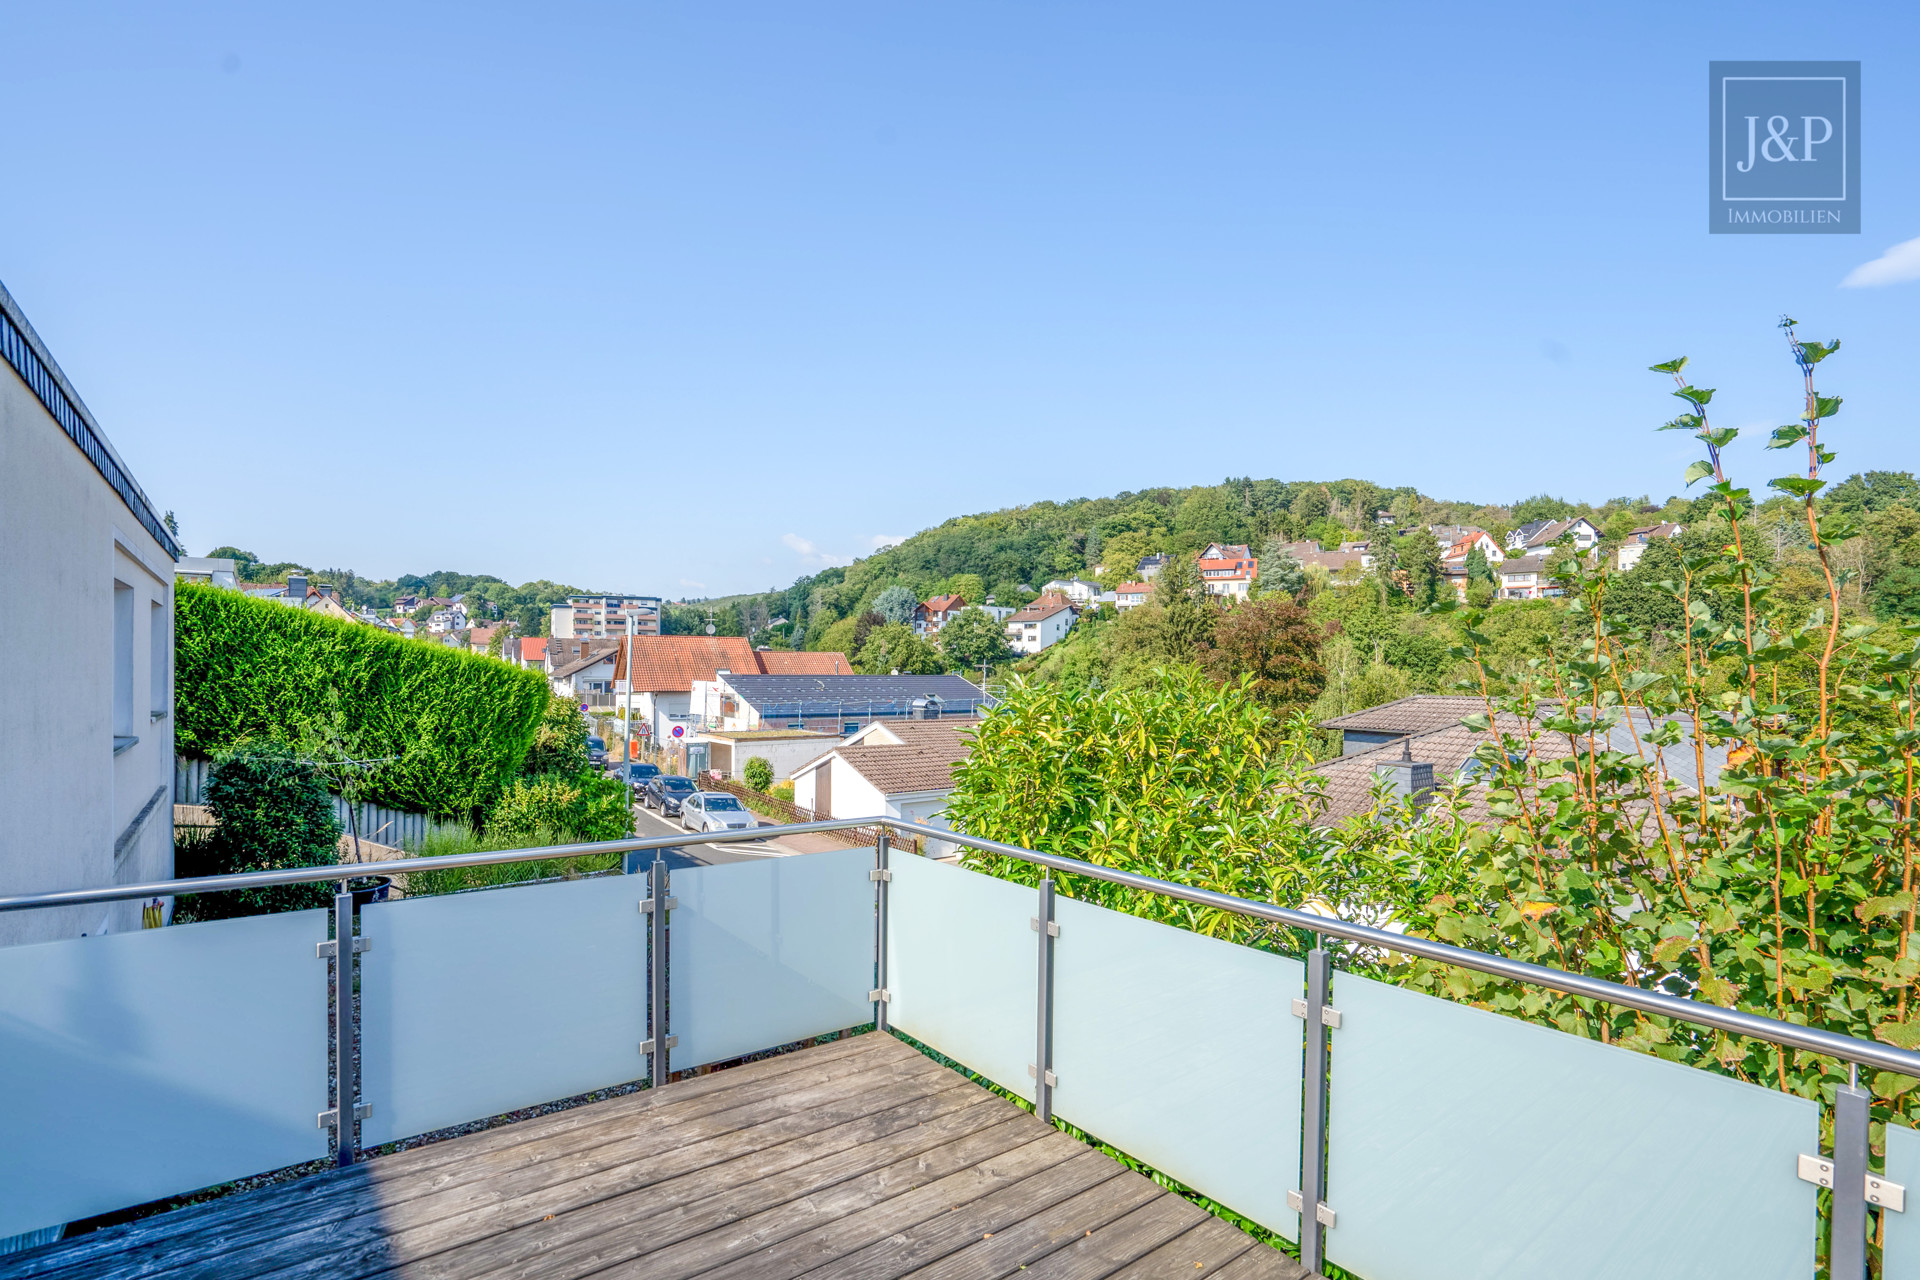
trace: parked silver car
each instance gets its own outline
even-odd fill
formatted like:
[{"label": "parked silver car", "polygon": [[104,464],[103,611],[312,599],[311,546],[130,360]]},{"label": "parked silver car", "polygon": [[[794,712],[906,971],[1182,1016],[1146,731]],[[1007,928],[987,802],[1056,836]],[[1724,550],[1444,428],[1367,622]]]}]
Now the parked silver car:
[{"label": "parked silver car", "polygon": [[754,828],[758,820],[732,795],[722,792],[697,792],[682,800],[680,817],[682,829],[700,832],[710,832]]}]

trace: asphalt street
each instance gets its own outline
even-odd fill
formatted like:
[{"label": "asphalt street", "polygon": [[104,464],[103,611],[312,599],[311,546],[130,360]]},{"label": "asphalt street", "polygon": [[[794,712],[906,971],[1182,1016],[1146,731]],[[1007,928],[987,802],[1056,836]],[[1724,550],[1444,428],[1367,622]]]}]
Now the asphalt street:
[{"label": "asphalt street", "polygon": [[[697,845],[669,848],[662,853],[670,869],[748,861],[778,855],[763,840],[721,845]],[[664,836],[689,834],[681,828],[677,819],[664,817],[635,803],[633,807],[636,834],[642,836]]]}]

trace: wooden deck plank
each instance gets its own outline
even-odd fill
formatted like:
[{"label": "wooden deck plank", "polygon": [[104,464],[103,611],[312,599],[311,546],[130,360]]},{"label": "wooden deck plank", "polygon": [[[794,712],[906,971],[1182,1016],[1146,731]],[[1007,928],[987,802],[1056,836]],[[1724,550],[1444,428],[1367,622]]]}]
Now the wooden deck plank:
[{"label": "wooden deck plank", "polygon": [[763,1178],[751,1159],[694,1174],[676,1185],[642,1189],[447,1250],[389,1273],[424,1279],[461,1277],[483,1271],[492,1274],[535,1276],[580,1274],[637,1258],[655,1250],[740,1221],[765,1208],[803,1198],[985,1134],[989,1149],[1006,1148],[1023,1139],[1007,1131],[1008,1121],[996,1107],[971,1104],[945,1115]]},{"label": "wooden deck plank", "polygon": [[953,1205],[949,1210],[805,1274],[823,1280],[893,1280],[983,1239],[990,1239],[1048,1209],[1126,1172],[1124,1167],[1095,1151],[1086,1150],[1061,1164],[995,1192],[969,1205]]},{"label": "wooden deck plank", "polygon": [[412,1230],[375,1218],[376,1231],[327,1251],[324,1257],[274,1272],[277,1280],[294,1280],[307,1275],[337,1277],[397,1274],[415,1276],[467,1274],[474,1255],[484,1256],[494,1269],[543,1255],[559,1266],[559,1252],[588,1240],[607,1231],[633,1229],[676,1208],[700,1204],[728,1190],[783,1172],[797,1172],[832,1157],[866,1151],[865,1161],[885,1161],[893,1152],[935,1145],[1002,1121],[962,1087],[883,1110],[862,1120],[765,1149],[701,1163],[684,1170],[637,1165],[614,1170],[581,1188],[562,1186],[552,1198],[536,1197],[484,1207],[469,1214],[429,1221]]},{"label": "wooden deck plank", "polygon": [[1309,1272],[1294,1258],[1257,1241],[1255,1247],[1244,1253],[1216,1274],[1215,1280],[1320,1280],[1319,1273]]},{"label": "wooden deck plank", "polygon": [[1168,1242],[1112,1274],[1114,1280],[1181,1280],[1186,1277],[1212,1277],[1251,1248],[1260,1247],[1254,1239],[1220,1219],[1208,1215]]},{"label": "wooden deck plank", "polygon": [[1141,1207],[1172,1194],[1143,1177],[1117,1176],[1003,1231],[992,1234],[909,1274],[921,1280],[992,1280],[1020,1273],[1046,1256],[1068,1246]]},{"label": "wooden deck plank", "polygon": [[[837,1055],[823,1064],[824,1077],[803,1069],[741,1081],[743,1088],[709,1087],[689,1094],[678,1107],[673,1091],[725,1077],[724,1072],[668,1086],[654,1107],[613,1109],[602,1126],[573,1125],[534,1133],[510,1145],[482,1141],[509,1130],[490,1130],[415,1150],[435,1153],[430,1160],[407,1161],[414,1151],[379,1157],[365,1164],[308,1180],[327,1185],[293,1202],[277,1187],[224,1201],[232,1211],[218,1218],[199,1213],[179,1228],[121,1237],[103,1261],[98,1245],[73,1261],[87,1266],[88,1280],[123,1280],[153,1274],[156,1262],[220,1256],[230,1275],[241,1275],[240,1249],[286,1239],[290,1220],[313,1232],[367,1213],[390,1214],[413,1198],[467,1193],[484,1200],[517,1193],[531,1179],[562,1177],[572,1161],[589,1161],[610,1146],[620,1146],[619,1157],[632,1161],[694,1145],[709,1138],[751,1132],[755,1125],[785,1120],[791,1131],[807,1131],[815,1113],[827,1124],[836,1113],[848,1119],[862,1110],[834,1110],[849,1099],[888,1097],[893,1085],[951,1079],[918,1053],[904,1058],[884,1051],[879,1054]],[[63,1280],[58,1270],[22,1273]]]},{"label": "wooden deck plank", "polygon": [[1202,1208],[1169,1192],[1028,1266],[1024,1274],[1028,1280],[1099,1280],[1152,1253],[1164,1243],[1193,1228],[1200,1220],[1209,1217]]},{"label": "wooden deck plank", "polygon": [[609,1280],[986,1280],[1020,1275],[1053,1280],[1158,1280],[1195,1275],[1241,1280],[1302,1280],[1298,1264],[885,1034],[871,1034],[385,1156],[360,1165],[134,1223],[0,1262],[0,1280],[167,1280],[213,1275],[235,1280],[559,1280],[591,1275]]},{"label": "wooden deck plank", "polygon": [[664,1121],[689,1119],[742,1105],[744,1100],[777,1100],[799,1080],[824,1081],[880,1069],[887,1062],[909,1065],[923,1057],[890,1036],[871,1034],[843,1039],[649,1090],[375,1158],[353,1167],[193,1206],[92,1233],[61,1249],[11,1262],[0,1275],[26,1280],[88,1265],[148,1241],[165,1241],[208,1227],[221,1231],[250,1213],[281,1222],[324,1214],[330,1200],[368,1195],[370,1190],[435,1170],[478,1168],[474,1163],[534,1142],[553,1142],[578,1133],[592,1143],[604,1139],[593,1135],[627,1117]]},{"label": "wooden deck plank", "polygon": [[701,1273],[710,1280],[781,1280],[831,1265],[835,1260],[894,1234],[948,1214],[1092,1153],[1083,1144],[1057,1131],[1024,1146],[850,1213],[843,1213],[813,1229]]}]

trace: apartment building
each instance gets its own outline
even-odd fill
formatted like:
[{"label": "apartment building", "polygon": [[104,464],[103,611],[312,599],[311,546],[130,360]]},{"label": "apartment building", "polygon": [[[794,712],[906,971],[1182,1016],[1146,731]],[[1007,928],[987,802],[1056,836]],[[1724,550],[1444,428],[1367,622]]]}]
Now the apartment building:
[{"label": "apartment building", "polygon": [[626,636],[629,616],[634,619],[636,635],[659,636],[662,598],[636,595],[571,596],[564,604],[553,606],[551,612],[550,635],[563,638],[600,638]]}]

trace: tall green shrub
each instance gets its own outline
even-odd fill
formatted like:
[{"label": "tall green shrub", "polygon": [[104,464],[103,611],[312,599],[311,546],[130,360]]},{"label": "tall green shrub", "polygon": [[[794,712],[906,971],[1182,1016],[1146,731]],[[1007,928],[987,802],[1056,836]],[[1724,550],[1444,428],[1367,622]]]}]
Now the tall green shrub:
[{"label": "tall green shrub", "polygon": [[747,785],[758,791],[766,791],[772,785],[774,771],[770,762],[763,757],[755,756],[747,760],[743,768],[743,778]]},{"label": "tall green shrub", "polygon": [[587,771],[570,776],[548,775],[531,779],[515,779],[505,790],[487,821],[486,833],[489,838],[509,842],[501,847],[531,847],[542,832],[551,832],[568,841],[586,842],[617,839],[632,834],[632,818],[627,788],[621,780]]},{"label": "tall green shrub", "polygon": [[568,697],[552,694],[543,709],[531,744],[522,762],[521,773],[529,777],[549,774],[576,775],[590,771],[590,761],[586,725],[575,705]]},{"label": "tall green shrub", "polygon": [[[217,760],[207,786],[207,805],[217,824],[210,836],[177,852],[176,874],[189,877],[335,865],[338,861],[337,841],[341,833],[330,797],[317,769],[284,743],[243,743]],[[182,902],[180,914],[202,920],[326,906],[333,888],[327,883],[280,886],[203,895]]]},{"label": "tall green shrub", "polygon": [[519,768],[550,695],[543,677],[490,659],[384,633],[369,626],[321,617],[229,590],[182,583],[176,591],[176,749],[210,757],[250,740],[303,741],[324,729],[349,735],[366,758],[385,761],[367,776],[360,798],[396,808],[469,818],[489,807]]}]

